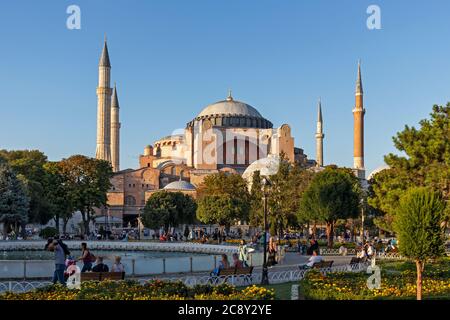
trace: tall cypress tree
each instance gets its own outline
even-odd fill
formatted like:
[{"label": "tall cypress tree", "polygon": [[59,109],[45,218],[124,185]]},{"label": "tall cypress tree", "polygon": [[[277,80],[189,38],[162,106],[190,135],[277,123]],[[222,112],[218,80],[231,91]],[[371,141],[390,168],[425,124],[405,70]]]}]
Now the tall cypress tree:
[{"label": "tall cypress tree", "polygon": [[22,225],[27,222],[29,206],[29,199],[27,195],[23,184],[17,177],[10,167],[3,162],[0,162],[0,223],[3,223],[7,233],[12,229],[17,233],[18,229],[18,226]]}]

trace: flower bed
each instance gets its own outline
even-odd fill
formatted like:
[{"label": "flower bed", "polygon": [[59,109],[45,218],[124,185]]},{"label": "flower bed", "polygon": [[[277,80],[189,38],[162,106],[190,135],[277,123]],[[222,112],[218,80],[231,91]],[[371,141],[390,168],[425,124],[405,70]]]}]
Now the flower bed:
[{"label": "flower bed", "polygon": [[[361,300],[384,299],[414,299],[416,296],[416,276],[413,263],[405,262],[398,262],[396,263],[387,263],[381,266],[382,270],[381,279],[381,288],[372,290],[367,287],[367,280],[369,275],[365,273],[330,273],[325,276],[315,271],[308,272],[304,279],[300,281],[300,290],[306,299],[321,300]],[[423,294],[425,298],[430,298],[437,297],[450,299],[450,260],[446,259],[436,264],[426,266],[423,281]]]},{"label": "flower bed", "polygon": [[70,289],[61,285],[50,286],[25,293],[6,293],[0,296],[0,300],[187,300],[191,299],[198,300],[273,300],[275,296],[274,291],[255,286],[251,286],[241,290],[227,284],[215,286],[205,285],[198,285],[191,288],[180,282],[171,282],[155,280],[146,283],[142,285],[134,281],[93,281],[83,282],[80,290]]}]

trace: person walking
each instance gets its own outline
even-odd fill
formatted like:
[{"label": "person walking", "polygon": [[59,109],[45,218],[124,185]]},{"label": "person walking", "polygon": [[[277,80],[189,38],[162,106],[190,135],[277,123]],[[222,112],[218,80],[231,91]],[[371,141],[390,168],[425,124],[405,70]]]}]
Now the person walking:
[{"label": "person walking", "polygon": [[81,242],[81,248],[82,252],[81,257],[78,258],[77,261],[83,261],[83,266],[81,271],[82,273],[84,272],[91,271],[92,269],[92,264],[95,259],[95,258],[91,253],[87,246],[87,243],[83,242],[82,244]]},{"label": "person walking", "polygon": [[241,239],[238,251],[239,253],[239,261],[240,259],[243,263],[244,267],[248,267],[248,259],[249,249],[244,239]]}]

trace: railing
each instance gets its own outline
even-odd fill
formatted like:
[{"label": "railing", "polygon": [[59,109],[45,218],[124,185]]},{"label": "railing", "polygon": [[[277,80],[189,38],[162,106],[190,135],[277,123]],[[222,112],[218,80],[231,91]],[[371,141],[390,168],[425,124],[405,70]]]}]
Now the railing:
[{"label": "railing", "polygon": [[[342,255],[342,253],[338,249],[320,248],[320,254],[323,255]],[[346,255],[356,255],[356,250],[353,248],[349,248],[351,249],[347,249],[347,251]]]},{"label": "railing", "polygon": [[[380,259],[403,259],[405,258],[398,253],[387,253],[377,252],[377,258]],[[329,255],[336,256],[342,256],[342,253],[337,249],[321,248],[320,250],[320,254],[326,256],[331,256]],[[354,249],[348,249],[347,252],[347,256],[356,254],[356,250]]]},{"label": "railing", "polygon": [[[137,259],[124,257],[121,262],[124,266],[126,274],[133,276],[131,277],[140,276],[157,275],[175,273],[183,273],[204,272],[214,270],[218,265],[221,257],[216,255],[200,255],[196,256],[157,258],[148,259],[144,258]],[[52,277],[55,268],[54,261],[50,260],[0,260],[0,279],[24,279],[24,280],[48,278]],[[254,252],[249,255],[249,264],[253,266],[262,266],[262,254],[258,252]],[[112,257],[104,257],[104,263],[111,266],[114,262]]]},{"label": "railing", "polygon": [[48,286],[52,284],[52,282],[48,281],[34,281],[30,282],[24,281],[17,282],[19,281],[9,281],[7,282],[0,282],[0,293],[8,292],[12,292],[16,293],[25,292],[29,291]]},{"label": "railing", "polygon": [[[196,276],[172,277],[164,278],[164,281],[180,281],[188,286],[203,285],[209,284],[214,286],[224,283],[228,283],[237,286],[243,286],[261,283],[262,272],[258,272],[250,275],[210,276]],[[11,281],[7,282],[0,282],[0,293],[8,292],[13,292],[18,293],[30,291],[39,288],[51,285],[51,282],[47,281],[34,281],[30,282],[24,281]],[[296,269],[269,272],[269,281],[271,284],[275,284],[298,281],[304,278],[304,276],[312,269],[304,270]],[[360,272],[366,270],[368,263],[359,263],[359,264],[335,266],[330,268],[319,269],[323,274],[335,272]],[[138,283],[143,284],[151,280],[162,279],[157,277],[142,279],[138,279]]]}]

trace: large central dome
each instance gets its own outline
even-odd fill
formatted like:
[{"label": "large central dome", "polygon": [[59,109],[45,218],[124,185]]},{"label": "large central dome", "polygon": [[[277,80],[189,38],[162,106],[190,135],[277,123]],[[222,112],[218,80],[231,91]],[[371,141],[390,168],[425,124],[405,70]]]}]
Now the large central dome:
[{"label": "large central dome", "polygon": [[253,107],[245,103],[238,101],[234,100],[230,97],[226,100],[220,101],[210,105],[203,109],[198,115],[198,117],[214,115],[239,115],[253,117],[258,118],[262,118],[261,114]]},{"label": "large central dome", "polygon": [[213,126],[230,127],[257,128],[272,128],[272,123],[264,118],[255,108],[245,103],[233,99],[230,92],[226,100],[219,101],[204,108],[191,122],[187,124],[188,127],[193,126],[205,120],[211,121]]}]

